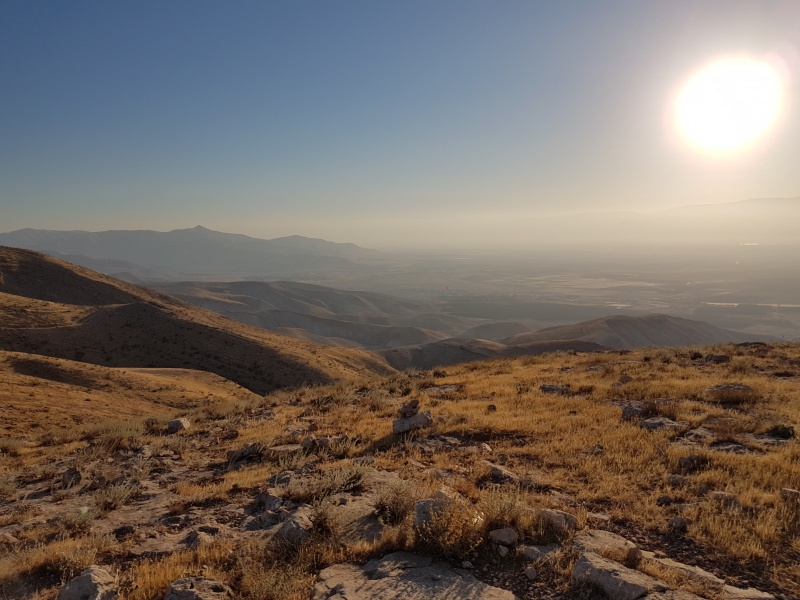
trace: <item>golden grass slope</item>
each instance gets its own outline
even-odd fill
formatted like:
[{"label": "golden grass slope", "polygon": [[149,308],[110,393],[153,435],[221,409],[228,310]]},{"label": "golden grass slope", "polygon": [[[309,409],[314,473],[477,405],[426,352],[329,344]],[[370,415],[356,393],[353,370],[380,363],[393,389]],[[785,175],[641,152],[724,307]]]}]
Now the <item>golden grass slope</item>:
[{"label": "golden grass slope", "polygon": [[261,399],[258,395],[216,375],[207,372],[179,369],[118,369],[31,354],[0,352],[0,428],[4,435],[27,439],[49,434],[57,437],[106,420],[119,419],[141,420],[147,418],[163,418],[210,403],[228,404]]},{"label": "golden grass slope", "polygon": [[233,321],[215,313],[191,306],[176,299],[81,268],[36,252],[7,248],[0,248],[0,349],[34,353],[115,367],[169,367],[210,371],[259,393],[289,386],[328,383],[367,372],[386,373],[393,371],[380,358],[367,352],[342,348],[324,348],[312,343],[291,339]]},{"label": "golden grass slope", "polygon": [[[0,504],[0,520],[16,532],[6,559],[0,559],[0,593],[21,598],[55,598],[59,580],[94,562],[110,566],[118,575],[130,600],[162,599],[169,581],[184,576],[211,574],[226,581],[243,600],[306,599],[317,572],[332,562],[368,559],[398,548],[439,553],[460,563],[467,547],[477,576],[512,590],[521,598],[590,598],[585,589],[575,588],[570,575],[576,556],[567,551],[536,565],[539,574],[532,582],[521,574],[521,556],[500,559],[487,537],[489,529],[511,525],[529,544],[557,541],[530,520],[530,507],[556,508],[576,515],[580,528],[598,527],[622,534],[644,548],[710,571],[737,587],[752,586],[786,599],[800,596],[800,508],[782,500],[781,488],[800,488],[800,442],[788,433],[800,431],[800,345],[778,344],[679,348],[596,353],[569,352],[467,364],[430,371],[414,371],[327,386],[275,392],[262,399],[191,413],[192,429],[174,438],[145,430],[132,419],[128,434],[116,428],[105,437],[126,437],[128,447],[180,445],[175,469],[185,469],[170,491],[181,498],[170,514],[252,505],[271,475],[290,470],[310,479],[307,487],[282,491],[288,497],[321,489],[335,474],[361,469],[356,459],[368,459],[374,468],[397,472],[404,481],[395,496],[385,495],[380,506],[393,508],[392,521],[378,541],[347,546],[331,524],[294,553],[224,538],[194,549],[131,560],[124,544],[96,536],[117,509],[57,534],[33,518],[48,499],[24,498],[17,488],[31,479],[56,482],[64,468],[76,464],[87,474],[108,464],[123,464],[124,457],[94,444],[45,445],[34,431],[25,436],[26,447],[0,455],[0,470],[7,474],[6,501]],[[289,442],[312,426],[317,437],[347,434],[349,441],[334,451],[318,449],[226,467],[227,452],[257,441],[267,447]],[[431,496],[442,485],[459,493],[464,501],[462,514],[448,514],[435,540],[412,529],[414,499]],[[413,397],[434,414],[433,427],[403,437],[392,435],[392,421],[400,405]],[[649,402],[654,413],[683,422],[677,430],[647,431],[621,417],[620,402]],[[712,403],[705,389],[724,382],[739,382],[755,390],[743,403]],[[531,479],[533,485],[496,484],[490,480],[486,459]],[[686,444],[686,433],[700,426],[711,432],[717,442],[740,444],[746,453],[726,452],[719,443]],[[708,464],[675,483],[682,457],[700,455]],[[710,498],[710,491],[734,494],[739,506],[734,510]],[[687,533],[674,533],[667,523],[678,514],[690,519]],[[567,385],[574,395],[544,394],[542,384]],[[729,364],[707,363],[701,355],[730,354]],[[781,429],[786,439],[776,444],[759,436]],[[425,447],[442,436],[450,440],[431,452]],[[63,500],[78,505],[84,501],[72,491]],[[699,593],[690,581],[676,581],[674,585]],[[236,431],[236,438],[209,434],[213,431]],[[212,471],[210,476],[189,481],[191,474]],[[139,485],[148,485],[152,474],[143,474]],[[475,524],[475,510],[483,514],[484,520]],[[146,498],[134,501],[147,511]],[[484,441],[490,449],[475,450]]]}]

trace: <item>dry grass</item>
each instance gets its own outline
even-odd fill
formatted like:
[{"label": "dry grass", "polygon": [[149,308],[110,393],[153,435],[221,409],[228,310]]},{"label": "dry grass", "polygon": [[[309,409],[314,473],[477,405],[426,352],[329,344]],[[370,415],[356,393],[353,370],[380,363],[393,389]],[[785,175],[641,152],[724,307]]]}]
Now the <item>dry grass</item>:
[{"label": "dry grass", "polygon": [[[137,490],[136,482],[153,477],[145,465],[120,473],[115,461],[146,445],[156,454],[168,452],[176,463],[215,474],[172,480],[167,488],[181,497],[171,514],[182,515],[188,507],[251,502],[270,477],[284,471],[300,472],[283,490],[284,499],[313,504],[315,531],[308,542],[292,549],[224,541],[134,563],[116,563],[130,599],[158,598],[173,578],[201,574],[226,580],[243,599],[305,598],[317,570],[340,560],[361,560],[398,548],[426,550],[458,561],[483,545],[491,528],[511,526],[530,541],[553,540],[530,507],[557,508],[577,515],[580,527],[586,526],[588,512],[606,512],[616,530],[641,532],[655,545],[673,538],[666,525],[681,503],[690,505],[682,514],[692,520],[687,537],[703,558],[725,570],[738,563],[752,565],[787,595],[800,595],[800,519],[780,497],[781,488],[800,488],[800,442],[792,435],[800,426],[800,379],[770,376],[788,360],[800,357],[799,346],[775,345],[758,355],[736,346],[635,351],[628,354],[558,354],[449,367],[440,373],[408,372],[386,378],[366,377],[353,384],[308,387],[271,394],[262,400],[190,394],[173,373],[168,382],[175,390],[184,389],[183,408],[170,410],[189,415],[193,428],[177,437],[162,435],[166,411],[147,419],[107,419],[96,425],[83,424],[46,446],[34,436],[11,435],[10,449],[0,453],[0,472],[11,484],[0,490],[0,526],[31,521],[36,513],[22,507],[21,495],[57,480],[63,468],[51,464],[77,464],[89,478],[102,476],[112,483],[107,492],[97,492],[97,512],[32,526],[19,533],[21,557],[0,559],[0,587],[44,572],[51,579],[73,572],[95,550],[107,560],[117,560],[91,535],[99,513],[122,506]],[[404,482],[384,488],[373,505],[385,526],[382,539],[343,547],[328,497],[361,488],[367,470],[356,461],[362,456],[374,460],[373,467],[398,472]],[[349,436],[341,446],[229,464],[225,454],[251,442],[268,446],[299,441],[312,423],[317,437]],[[401,438],[392,434],[391,421],[398,407],[411,398],[419,398],[423,409],[434,411],[433,427]],[[686,423],[679,430],[648,432],[621,418],[620,402],[643,402],[656,414]],[[411,518],[417,498],[430,497],[445,483],[464,500],[447,504],[427,528],[414,532]],[[684,432],[697,426],[710,430],[719,440],[735,442],[754,450],[745,454],[723,452],[703,443],[692,447],[675,443]],[[705,389],[729,381],[741,382],[755,391],[747,402],[711,403]],[[575,557],[566,552],[541,568],[541,577],[558,589],[565,585]],[[487,459],[532,480],[532,486],[494,485],[487,479]],[[667,482],[679,470],[679,460],[692,455],[706,457],[708,462],[677,489]],[[703,488],[735,494],[742,509],[732,510],[708,500]],[[456,437],[459,442],[430,454],[415,442],[438,436]],[[712,365],[690,358],[693,351],[735,355],[732,364]],[[581,395],[551,395],[540,392],[541,384],[568,385]],[[438,399],[429,394],[432,385],[456,385],[458,392]],[[75,565],[44,558],[64,555],[67,549],[75,549]],[[757,436],[767,433],[786,440],[779,445],[765,446]],[[658,572],[689,591],[697,584]],[[633,380],[622,386],[614,386],[624,372]],[[69,503],[78,489],[57,498]],[[661,496],[670,496],[675,503],[658,504]],[[492,450],[476,449],[484,441]],[[58,529],[71,537],[59,540]]]}]

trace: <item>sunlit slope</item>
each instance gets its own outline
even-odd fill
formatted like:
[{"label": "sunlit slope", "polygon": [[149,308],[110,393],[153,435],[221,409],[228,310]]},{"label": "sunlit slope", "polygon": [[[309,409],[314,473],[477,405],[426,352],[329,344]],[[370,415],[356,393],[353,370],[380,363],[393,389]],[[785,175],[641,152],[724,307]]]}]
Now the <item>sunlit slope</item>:
[{"label": "sunlit slope", "polygon": [[217,405],[221,408],[239,402],[257,401],[260,397],[230,381],[208,372],[179,369],[117,369],[31,354],[0,352],[0,428],[9,435],[56,434],[82,426],[97,425],[105,419],[141,419],[143,415],[155,418],[166,418],[181,410]]},{"label": "sunlit slope", "polygon": [[[0,330],[0,349],[34,353],[116,367],[167,367],[205,370],[222,376],[260,394],[281,387],[329,382],[366,372],[385,373],[391,371],[381,359],[364,351],[341,348],[324,348],[312,343],[292,339],[233,321],[215,313],[191,306],[173,298],[84,269],[32,251],[0,247],[0,301],[17,307],[13,323],[4,321]],[[41,319],[26,320],[19,312],[20,299],[33,299],[32,306],[43,306],[42,301],[73,307],[69,318],[43,326]],[[11,313],[8,307],[0,310]]]},{"label": "sunlit slope", "polygon": [[737,332],[717,327],[704,322],[656,314],[638,317],[626,316],[611,316],[570,325],[552,327],[533,332],[516,335],[503,340],[505,344],[514,345],[561,340],[590,341],[612,349],[629,349],[633,347],[703,345],[774,340],[770,337]]}]

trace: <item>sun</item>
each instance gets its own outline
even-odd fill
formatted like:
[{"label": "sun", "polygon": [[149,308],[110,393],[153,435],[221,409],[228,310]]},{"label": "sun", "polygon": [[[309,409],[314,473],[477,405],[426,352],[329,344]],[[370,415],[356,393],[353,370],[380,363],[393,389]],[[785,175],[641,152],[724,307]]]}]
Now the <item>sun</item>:
[{"label": "sun", "polygon": [[722,153],[742,149],[770,129],[779,115],[782,99],[782,87],[780,77],[772,66],[765,62],[748,58],[723,58],[715,61],[696,72],[683,87],[676,100],[674,115],[676,126],[683,137],[700,149],[715,153]]}]

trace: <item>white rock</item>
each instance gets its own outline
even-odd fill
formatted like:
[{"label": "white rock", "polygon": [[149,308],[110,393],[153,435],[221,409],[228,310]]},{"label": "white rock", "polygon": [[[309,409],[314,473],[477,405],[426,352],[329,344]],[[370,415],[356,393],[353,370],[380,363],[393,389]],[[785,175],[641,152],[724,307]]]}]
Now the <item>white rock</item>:
[{"label": "white rock", "polygon": [[580,557],[573,570],[573,578],[577,581],[589,583],[598,587],[604,591],[610,600],[637,600],[645,596],[650,592],[665,592],[668,588],[664,583],[643,573],[627,568],[620,564],[602,557],[594,552],[589,552]]},{"label": "white rock", "polygon": [[58,600],[116,600],[118,597],[116,586],[116,579],[106,570],[98,566],[90,566],[77,577],[71,580],[58,594]]},{"label": "white rock", "polygon": [[493,530],[489,532],[489,537],[492,542],[505,546],[511,546],[517,542],[519,536],[516,530],[510,527]]},{"label": "white rock", "polygon": [[427,427],[433,424],[433,418],[430,411],[424,411],[410,417],[401,417],[393,421],[393,430],[395,434],[401,434],[410,431]]}]

